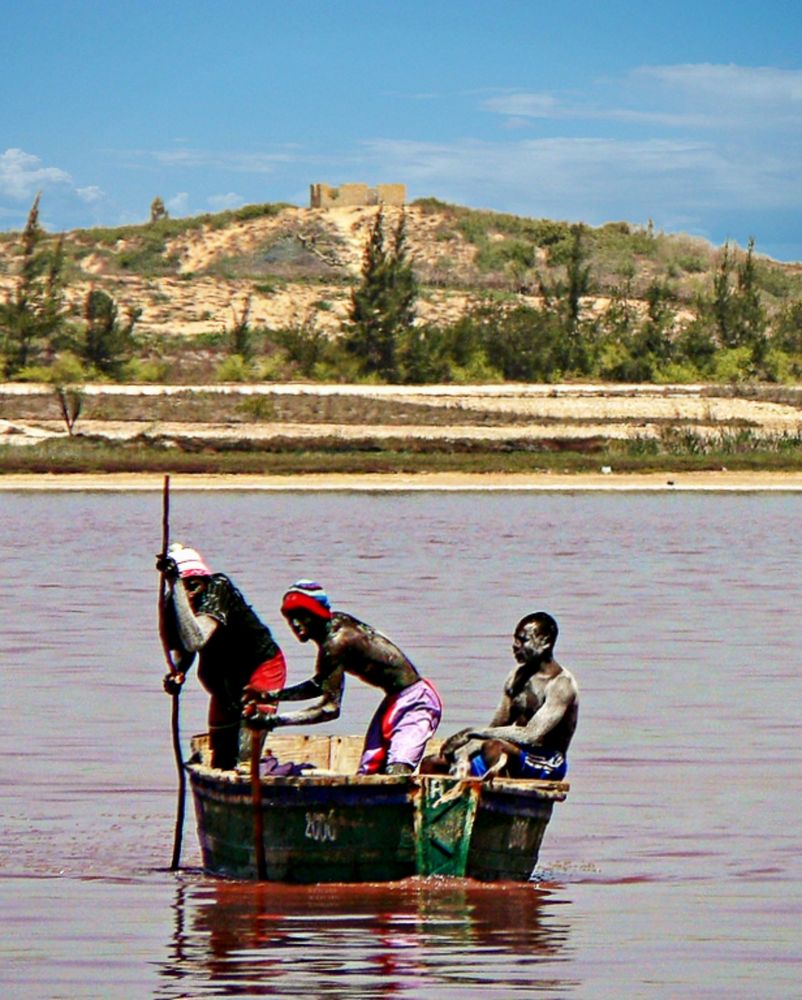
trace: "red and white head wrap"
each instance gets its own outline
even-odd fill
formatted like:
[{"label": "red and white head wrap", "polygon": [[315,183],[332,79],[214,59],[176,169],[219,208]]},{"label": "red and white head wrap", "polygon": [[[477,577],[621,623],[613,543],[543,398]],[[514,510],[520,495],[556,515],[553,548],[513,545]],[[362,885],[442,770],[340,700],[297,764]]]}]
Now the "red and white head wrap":
[{"label": "red and white head wrap", "polygon": [[212,576],[212,571],[196,550],[185,546],[180,543],[173,543],[168,549],[167,555],[176,562],[180,578],[203,576]]}]

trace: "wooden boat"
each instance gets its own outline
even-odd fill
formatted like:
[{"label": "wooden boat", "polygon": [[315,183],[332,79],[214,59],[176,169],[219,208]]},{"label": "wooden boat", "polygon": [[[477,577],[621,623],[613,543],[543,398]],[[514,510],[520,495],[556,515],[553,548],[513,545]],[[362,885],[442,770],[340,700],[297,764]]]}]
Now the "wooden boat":
[{"label": "wooden boat", "polygon": [[485,781],[426,775],[360,776],[355,773],[363,742],[361,737],[270,734],[262,754],[271,762],[310,763],[314,768],[292,776],[270,774],[260,778],[257,793],[262,807],[256,808],[248,765],[229,772],[211,768],[207,736],[192,739],[192,755],[186,766],[193,795],[204,869],[211,873],[241,879],[299,883],[392,881],[416,875],[469,877],[486,881],[529,880],[555,801],[564,801],[569,787],[566,782],[497,778]]}]

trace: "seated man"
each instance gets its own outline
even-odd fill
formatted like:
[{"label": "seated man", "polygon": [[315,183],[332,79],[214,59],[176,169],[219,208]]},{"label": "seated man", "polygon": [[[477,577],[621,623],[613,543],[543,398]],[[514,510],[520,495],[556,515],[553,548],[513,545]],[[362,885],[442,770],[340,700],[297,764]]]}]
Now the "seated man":
[{"label": "seated man", "polygon": [[439,755],[425,758],[421,767],[422,773],[451,773],[463,776],[490,777],[497,774],[506,776],[560,780],[565,776],[567,768],[566,754],[577,723],[579,701],[577,684],[572,674],[559,665],[552,655],[559,629],[555,620],[543,611],[522,618],[516,627],[512,646],[517,665],[507,676],[499,705],[489,725],[484,728],[461,730],[443,743]]},{"label": "seated man", "polygon": [[[413,664],[394,643],[370,626],[343,612],[331,610],[328,598],[318,583],[300,580],[284,594],[281,610],[299,641],[317,643],[318,653],[314,676],[305,682],[280,690],[265,691],[251,684],[243,698],[243,715],[251,728],[270,728],[330,721],[339,717],[346,673],[382,690],[385,696],[375,714],[368,730],[358,770],[360,774],[401,774],[413,772],[421,760],[426,743],[438,726],[442,713],[442,703],[432,684],[421,676]],[[270,716],[259,710],[259,704],[312,699],[317,700],[305,709]]]}]

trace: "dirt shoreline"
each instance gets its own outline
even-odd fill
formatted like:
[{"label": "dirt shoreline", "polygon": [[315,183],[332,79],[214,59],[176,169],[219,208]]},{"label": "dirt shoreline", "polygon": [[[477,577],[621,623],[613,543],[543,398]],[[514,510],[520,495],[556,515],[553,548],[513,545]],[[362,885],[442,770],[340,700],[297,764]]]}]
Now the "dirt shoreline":
[{"label": "dirt shoreline", "polygon": [[[235,475],[171,474],[170,485],[172,491],[213,490],[289,491],[410,491],[427,490],[460,491],[617,491],[795,492],[802,491],[802,472],[721,472],[630,474],[608,473],[578,474],[504,474],[422,473],[413,475],[393,474],[332,474],[271,476],[244,474]],[[96,474],[18,474],[0,475],[0,491],[159,491],[163,488],[164,475],[148,473]]]}]

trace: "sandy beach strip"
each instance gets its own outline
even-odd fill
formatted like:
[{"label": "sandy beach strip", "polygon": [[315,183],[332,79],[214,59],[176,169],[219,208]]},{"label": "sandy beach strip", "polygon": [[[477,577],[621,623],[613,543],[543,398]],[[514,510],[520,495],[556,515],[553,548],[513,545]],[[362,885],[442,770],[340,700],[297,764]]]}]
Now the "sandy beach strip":
[{"label": "sandy beach strip", "polygon": [[[802,472],[733,472],[721,470],[716,472],[632,474],[603,473],[583,474],[503,474],[423,473],[411,475],[397,474],[320,474],[273,476],[245,474],[235,475],[170,474],[170,489],[177,491],[214,491],[218,490],[281,491],[493,491],[577,492],[582,491],[631,492],[657,491],[702,492],[802,492]],[[153,473],[91,474],[18,474],[0,475],[0,491],[161,491],[165,476]]]}]

